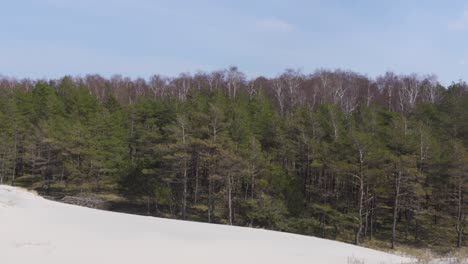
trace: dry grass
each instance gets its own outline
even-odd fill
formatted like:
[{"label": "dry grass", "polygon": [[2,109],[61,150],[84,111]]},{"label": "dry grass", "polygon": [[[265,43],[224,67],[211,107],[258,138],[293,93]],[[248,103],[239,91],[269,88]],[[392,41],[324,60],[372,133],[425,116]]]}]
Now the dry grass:
[{"label": "dry grass", "polygon": [[[420,264],[468,264],[468,248],[456,249],[448,250],[450,249],[444,249],[443,253],[437,250],[430,248],[423,248],[406,245],[398,245],[394,251],[389,248],[389,243],[384,241],[374,240],[366,242],[363,246],[393,254],[416,259],[415,263]],[[349,263],[360,263],[358,262],[348,262]]]},{"label": "dry grass", "polygon": [[450,264],[468,264],[468,248],[461,248],[463,249],[456,250],[451,253],[449,257],[450,259]]},{"label": "dry grass", "polygon": [[365,264],[365,261],[363,260],[357,259],[356,257],[352,256],[353,257],[348,257],[347,260],[347,264]]}]

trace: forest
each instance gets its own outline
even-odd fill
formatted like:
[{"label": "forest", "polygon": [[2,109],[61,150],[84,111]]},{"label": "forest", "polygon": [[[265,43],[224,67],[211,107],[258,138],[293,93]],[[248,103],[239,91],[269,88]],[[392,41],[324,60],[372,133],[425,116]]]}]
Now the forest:
[{"label": "forest", "polygon": [[55,197],[96,195],[105,199],[121,201],[142,209],[141,213],[155,216],[283,231],[361,244],[377,241],[389,248],[397,248],[402,245],[437,248],[466,247],[468,200],[468,85],[463,81],[454,82],[447,87],[442,86],[434,75],[400,74],[389,72],[375,78],[349,71],[321,69],[309,74],[291,68],[272,78],[261,77],[249,78],[235,67],[209,73],[181,74],[177,77],[153,76],[147,79],[125,77],[117,75],[107,78],[97,75],[78,77],[68,76],[55,80],[35,80],[0,77],[0,183],[34,189],[42,194]]}]

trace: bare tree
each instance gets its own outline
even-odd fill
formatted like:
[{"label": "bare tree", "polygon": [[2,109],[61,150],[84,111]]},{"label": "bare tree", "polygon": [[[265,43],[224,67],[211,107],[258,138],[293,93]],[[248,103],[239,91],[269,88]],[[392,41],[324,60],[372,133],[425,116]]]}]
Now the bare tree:
[{"label": "bare tree", "polygon": [[398,90],[400,86],[400,81],[398,77],[392,72],[388,72],[383,76],[379,76],[377,79],[376,83],[379,90],[385,98],[386,103],[388,111],[395,111],[395,108],[393,104],[394,99]]},{"label": "bare tree", "polygon": [[467,207],[465,203],[465,196],[467,195],[468,185],[468,152],[464,149],[463,144],[457,142],[453,145],[452,162],[452,167],[449,171],[451,188],[453,190],[450,195],[450,203],[455,205],[456,211],[455,215],[456,225],[457,243],[457,247],[461,247],[463,243],[463,238],[465,230],[465,226],[466,218]]},{"label": "bare tree", "polygon": [[408,76],[404,76],[401,81],[401,87],[398,94],[399,98],[399,102],[401,111],[405,113],[414,109],[419,98],[421,90],[421,83],[418,76],[414,74]]},{"label": "bare tree", "polygon": [[285,89],[283,80],[279,78],[276,78],[272,80],[272,86],[274,94],[275,98],[276,97],[280,110],[280,113],[282,117],[284,115],[285,107],[285,94],[284,96]]},{"label": "bare tree", "polygon": [[222,84],[224,80],[224,72],[222,71],[215,71],[213,72],[207,76],[208,86],[210,90],[215,90],[219,88]]},{"label": "bare tree", "polygon": [[290,106],[293,106],[297,104],[300,99],[299,89],[303,81],[304,77],[300,70],[287,69],[283,74],[281,74],[279,78],[282,79],[287,89],[287,91],[289,98]]},{"label": "bare tree", "polygon": [[414,192],[416,191],[417,187],[416,188],[418,173],[415,158],[410,156],[400,155],[395,161],[394,168],[392,172],[393,184],[393,211],[392,224],[391,247],[393,249],[395,248],[396,236],[397,230],[396,230],[398,219],[398,215],[401,209],[404,208],[408,209],[412,207],[415,208],[412,204],[416,203],[414,196]]},{"label": "bare tree", "polygon": [[[98,99],[103,100],[105,99],[106,95],[107,80],[101,76],[99,75],[87,75],[85,78],[85,83],[88,88],[90,91],[90,93],[94,94]],[[111,79],[112,84],[117,87],[121,86],[123,81],[122,76],[116,75],[114,75]]]},{"label": "bare tree", "polygon": [[429,75],[423,80],[422,85],[424,100],[427,102],[431,103],[435,103],[439,101],[441,97],[442,93],[442,91],[437,80],[437,77],[434,75]]},{"label": "bare tree", "polygon": [[189,92],[192,87],[192,80],[193,82],[191,75],[188,73],[181,73],[178,78],[176,78],[172,81],[175,87],[175,91],[176,95],[180,100],[184,100],[186,99]]},{"label": "bare tree", "polygon": [[168,78],[160,76],[161,75],[154,75],[150,77],[149,82],[149,87],[154,98],[155,97],[161,97],[165,95],[167,86],[168,84]]},{"label": "bare tree", "polygon": [[[182,218],[185,219],[186,217],[187,200],[188,194],[188,159],[187,155],[183,155],[181,160],[183,179],[182,178],[183,186],[183,190],[182,213]],[[188,123],[187,119],[183,116],[178,116],[176,121],[178,128],[179,126],[180,135],[182,143],[184,150],[187,149],[188,139],[187,139],[189,135],[187,132],[188,128]]]},{"label": "bare tree", "polygon": [[241,72],[239,71],[237,67],[232,66],[227,70],[226,75],[226,79],[228,92],[228,96],[231,97],[236,97],[237,92],[245,81],[245,75]]}]

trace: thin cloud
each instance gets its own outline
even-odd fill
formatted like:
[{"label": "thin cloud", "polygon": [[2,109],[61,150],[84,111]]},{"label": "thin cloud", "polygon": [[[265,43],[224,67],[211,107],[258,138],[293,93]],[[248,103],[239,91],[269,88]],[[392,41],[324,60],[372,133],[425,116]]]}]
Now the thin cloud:
[{"label": "thin cloud", "polygon": [[294,25],[291,24],[283,20],[277,19],[263,19],[262,20],[258,20],[255,24],[256,28],[263,31],[279,33],[288,33],[294,31],[295,29]]},{"label": "thin cloud", "polygon": [[448,29],[451,31],[464,31],[468,29],[468,9],[465,9],[462,16],[459,18],[455,20],[450,21],[448,25]]}]

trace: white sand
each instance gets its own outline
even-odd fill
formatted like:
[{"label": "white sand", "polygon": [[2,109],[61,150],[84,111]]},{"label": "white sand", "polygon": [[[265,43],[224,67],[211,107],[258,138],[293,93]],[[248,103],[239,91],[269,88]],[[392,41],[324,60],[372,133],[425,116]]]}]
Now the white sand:
[{"label": "white sand", "polygon": [[408,259],[385,253],[348,244],[317,238],[263,230],[173,220],[124,214],[91,209],[49,201],[24,190],[7,186],[0,186],[0,264],[7,264],[119,264],[168,263],[239,264],[269,264],[320,263],[329,264],[348,263],[349,258],[360,260],[367,264],[396,263],[410,263]]}]

